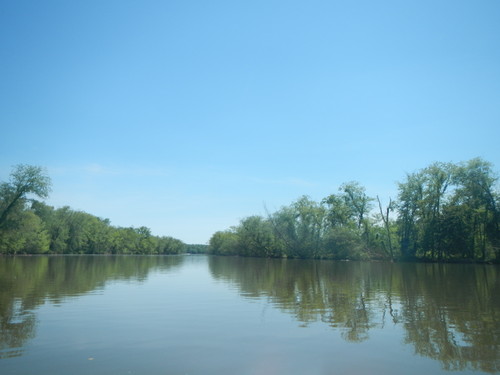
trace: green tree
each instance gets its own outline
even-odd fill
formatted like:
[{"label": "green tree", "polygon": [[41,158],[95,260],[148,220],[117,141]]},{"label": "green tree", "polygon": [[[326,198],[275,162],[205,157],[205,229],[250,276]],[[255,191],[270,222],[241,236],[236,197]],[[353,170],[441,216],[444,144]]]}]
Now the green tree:
[{"label": "green tree", "polygon": [[357,226],[359,230],[364,225],[366,233],[367,229],[366,216],[372,208],[372,204],[373,198],[368,197],[365,192],[365,188],[358,183],[359,182],[351,181],[353,182],[343,183],[339,189],[344,193],[343,198],[346,204],[350,208],[350,212],[356,217]]},{"label": "green tree", "polygon": [[16,166],[10,176],[10,182],[5,182],[0,185],[0,228],[4,226],[8,219],[10,214],[17,209],[24,209],[28,194],[32,194],[40,198],[47,198],[49,194],[51,182],[45,171],[40,167],[20,164]]},{"label": "green tree", "polygon": [[344,227],[353,228],[356,226],[355,213],[352,207],[347,204],[343,196],[337,194],[333,194],[323,199],[322,203],[326,204],[327,208],[327,219],[329,223],[330,227]]},{"label": "green tree", "polygon": [[209,252],[216,255],[237,255],[238,243],[238,237],[236,233],[232,230],[227,230],[225,231],[219,231],[213,234],[209,241]]},{"label": "green tree", "polygon": [[299,258],[308,258],[321,257],[322,251],[321,247],[323,236],[327,229],[327,217],[325,208],[321,205],[311,200],[307,196],[303,196],[286,208],[284,207],[269,217],[277,236],[283,243],[286,255]]},{"label": "green tree", "polygon": [[489,257],[494,257],[500,261],[500,237],[499,222],[500,218],[499,207],[499,194],[494,188],[499,178],[493,172],[491,163],[487,162],[480,158],[476,158],[457,166],[454,179],[457,187],[451,201],[451,205],[456,206],[461,206],[463,211],[462,217],[470,231],[469,234],[469,242],[473,249],[477,251],[480,259],[485,260]]},{"label": "green tree", "polygon": [[180,240],[176,239],[172,237],[167,236],[163,237],[157,239],[157,247],[156,252],[159,254],[180,254],[186,252],[186,245]]},{"label": "green tree", "polygon": [[7,227],[0,230],[0,253],[15,254],[22,253],[37,254],[49,252],[50,236],[44,228],[41,219],[31,211],[20,211],[15,213],[11,213],[13,221],[10,222],[16,224],[13,228]]},{"label": "green tree", "polygon": [[419,236],[417,224],[421,209],[421,203],[423,198],[424,180],[423,174],[419,172],[407,175],[406,181],[398,184],[399,190],[397,207],[399,212],[398,218],[398,222],[400,241],[400,248],[401,254],[404,259],[415,259],[417,252],[417,248],[419,240]]},{"label": "green tree", "polygon": [[39,217],[29,210],[28,204],[30,195],[34,195],[35,197],[46,198],[50,190],[50,179],[45,174],[42,168],[28,165],[17,165],[11,173],[9,182],[0,183],[0,253],[43,253],[48,251],[49,238]]},{"label": "green tree", "polygon": [[275,235],[271,222],[259,216],[251,216],[240,221],[240,225],[236,229],[236,233],[238,237],[238,250],[241,255],[252,256],[275,257],[281,257],[283,253],[283,249]]},{"label": "green tree", "polygon": [[324,237],[324,248],[327,250],[323,252],[324,257],[341,260],[348,259],[354,260],[365,259],[363,242],[357,233],[345,227],[332,227]]},{"label": "green tree", "polygon": [[156,248],[156,244],[155,239],[152,235],[150,229],[142,225],[141,227],[134,229],[137,234],[137,239],[135,252],[139,254],[150,254],[155,252]]},{"label": "green tree", "polygon": [[66,207],[56,210],[51,206],[49,206],[42,202],[35,201],[32,205],[32,209],[37,216],[41,219],[50,239],[50,253],[60,254],[68,252],[69,230],[68,219],[67,219],[70,208]]},{"label": "green tree", "polygon": [[447,198],[446,193],[451,182],[454,171],[454,165],[447,163],[434,163],[421,171],[423,179],[423,191],[419,214],[419,228],[421,236],[420,240],[419,249],[424,257],[428,257],[432,259],[442,259],[444,255],[442,247],[442,231],[440,227],[442,210]]},{"label": "green tree", "polygon": [[110,251],[114,254],[131,254],[136,252],[137,232],[132,228],[115,228],[112,232],[110,241],[111,241]]},{"label": "green tree", "polygon": [[415,173],[408,175],[405,182],[399,184],[398,221],[402,257],[407,259],[422,258],[437,260],[453,259],[457,258],[485,260],[500,257],[500,239],[498,201],[498,193],[494,188],[497,178],[493,173],[491,164],[479,158],[458,164],[444,163],[435,163]]}]

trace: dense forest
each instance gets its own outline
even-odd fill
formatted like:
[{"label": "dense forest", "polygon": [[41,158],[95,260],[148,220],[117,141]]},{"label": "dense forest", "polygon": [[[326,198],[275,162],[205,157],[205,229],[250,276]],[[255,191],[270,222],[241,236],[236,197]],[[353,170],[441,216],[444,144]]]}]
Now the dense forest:
[{"label": "dense forest", "polygon": [[383,205],[379,197],[371,197],[367,195],[364,187],[357,182],[349,182],[341,185],[338,193],[329,195],[318,203],[305,196],[267,216],[252,216],[245,218],[236,226],[224,231],[217,232],[210,238],[210,252],[214,254],[251,256],[332,259],[376,259],[442,261],[500,261],[500,244],[499,215],[500,195],[495,186],[497,179],[490,162],[477,158],[459,164],[438,162],[408,175],[403,182],[398,183],[398,198]]},{"label": "dense forest", "polygon": [[67,207],[54,208],[38,200],[48,198],[51,183],[50,179],[41,167],[22,165],[15,166],[8,182],[0,183],[0,254],[169,254],[209,252],[213,254],[246,256],[360,260],[367,259],[500,262],[500,195],[496,187],[497,177],[490,163],[479,158],[456,164],[439,162],[407,175],[404,181],[398,183],[398,197],[384,205],[378,197],[368,196],[364,187],[358,182],[348,182],[341,185],[338,192],[316,202],[305,196],[267,216],[251,216],[243,219],[237,226],[213,234],[208,245],[188,245],[175,238],[154,236],[148,227],[113,227],[109,220]]},{"label": "dense forest", "polygon": [[0,184],[0,254],[19,254],[23,253],[36,254],[176,254],[188,252],[195,253],[204,252],[207,246],[199,245],[188,245],[177,239],[170,237],[160,237],[152,235],[150,229],[144,226],[137,228],[129,227],[125,228],[112,226],[108,219],[102,219],[88,213],[72,210],[69,206],[56,209],[34,198],[44,199],[48,197],[50,190],[51,183],[50,179],[41,167],[25,165],[17,165],[10,176],[10,181]]}]

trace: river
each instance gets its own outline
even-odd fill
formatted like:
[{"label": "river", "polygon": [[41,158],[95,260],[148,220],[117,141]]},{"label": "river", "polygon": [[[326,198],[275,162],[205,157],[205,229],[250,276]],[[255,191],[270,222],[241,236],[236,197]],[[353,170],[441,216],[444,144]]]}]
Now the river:
[{"label": "river", "polygon": [[181,256],[65,256],[0,257],[0,375],[44,374],[101,375],[118,374],[194,374],[309,374],[475,374],[500,372],[500,267],[492,265],[314,261],[185,255]]}]

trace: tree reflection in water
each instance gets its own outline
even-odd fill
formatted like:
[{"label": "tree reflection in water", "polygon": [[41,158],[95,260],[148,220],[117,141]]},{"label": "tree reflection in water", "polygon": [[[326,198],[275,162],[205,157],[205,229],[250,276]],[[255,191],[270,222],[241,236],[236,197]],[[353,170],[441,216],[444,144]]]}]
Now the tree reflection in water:
[{"label": "tree reflection in water", "polygon": [[102,289],[107,282],[115,280],[145,280],[150,271],[160,269],[167,269],[180,266],[185,258],[177,256],[156,257],[138,256],[58,256],[51,257],[42,256],[36,257],[6,257],[0,259],[0,358],[12,357],[22,355],[23,347],[27,341],[35,336],[36,322],[35,309],[47,300],[57,304],[67,298],[73,296],[82,295],[97,290]]},{"label": "tree reflection in water", "polygon": [[[339,332],[349,342],[369,341],[371,330],[396,325],[402,328],[405,342],[413,346],[416,354],[440,361],[446,370],[479,370],[492,373],[500,371],[500,272],[497,266],[476,265],[406,264],[320,261],[226,257],[207,257],[209,270],[213,278],[235,286],[243,297],[265,299],[279,309],[292,316],[302,325],[320,322]],[[36,309],[45,302],[60,303],[69,297],[82,295],[103,289],[107,282],[115,280],[144,281],[152,270],[172,270],[182,265],[186,258],[177,256],[161,257],[112,256],[108,257],[76,256],[44,257],[0,258],[0,358],[19,356],[28,340],[34,337],[36,329]]]},{"label": "tree reflection in water", "polygon": [[405,334],[405,342],[414,346],[417,355],[426,356],[440,361],[446,370],[474,369],[489,372],[495,372],[500,370],[500,287],[500,277],[499,268],[495,266],[463,264],[401,264],[369,262],[344,262],[221,257],[210,257],[209,266],[213,277],[237,285],[241,295],[247,298],[266,298],[274,305],[292,315],[303,324],[320,321],[340,331],[344,339],[355,343],[369,339],[370,328],[383,328],[387,322],[403,326]]}]

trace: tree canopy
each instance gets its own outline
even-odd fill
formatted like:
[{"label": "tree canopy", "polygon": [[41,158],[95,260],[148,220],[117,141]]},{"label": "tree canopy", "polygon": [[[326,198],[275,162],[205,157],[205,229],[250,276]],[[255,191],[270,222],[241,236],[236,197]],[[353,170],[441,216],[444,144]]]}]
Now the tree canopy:
[{"label": "tree canopy", "polygon": [[[500,194],[496,186],[498,178],[491,164],[479,157],[465,162],[455,163],[435,163],[405,176],[404,180],[398,183],[398,196],[384,207],[380,198],[369,197],[360,182],[352,181],[342,184],[336,192],[317,202],[305,195],[265,217],[256,215],[245,218],[236,226],[213,234],[208,245],[187,245],[175,238],[154,236],[148,227],[114,227],[109,220],[67,207],[54,208],[38,200],[47,198],[50,191],[51,181],[44,169],[36,166],[18,165],[13,168],[9,181],[0,183],[0,254],[36,253],[35,254],[168,254],[209,252],[213,254],[271,257],[338,259],[372,259],[450,261],[500,261]],[[375,200],[379,205],[375,211]]]},{"label": "tree canopy", "polygon": [[[394,201],[391,197],[387,206],[383,207],[380,198],[369,197],[360,183],[353,181],[342,184],[337,193],[329,195],[318,203],[305,196],[265,217],[255,216],[243,219],[238,226],[225,231],[215,233],[210,241],[210,251],[215,254],[276,257],[348,259],[370,259],[452,261],[500,261],[500,246],[499,215],[500,194],[495,188],[497,177],[490,162],[478,158],[460,163],[435,163],[414,173],[407,174],[406,179],[398,184],[398,197]],[[378,203],[378,211],[373,211],[375,199]]]},{"label": "tree canopy", "polygon": [[0,254],[17,254],[21,253],[40,254],[176,254],[183,253],[187,250],[186,245],[182,241],[168,236],[160,237],[152,235],[150,229],[144,226],[137,228],[124,228],[111,226],[109,219],[103,219],[82,211],[76,211],[67,206],[57,209],[33,198],[47,198],[50,191],[51,181],[43,168],[29,165],[16,165],[10,176],[10,182],[0,183]]},{"label": "tree canopy", "polygon": [[15,166],[10,176],[10,182],[5,182],[0,185],[0,228],[5,225],[11,213],[18,209],[22,209],[26,202],[27,195],[32,194],[40,198],[47,198],[49,194],[50,190],[51,181],[45,171],[40,167],[20,164]]}]

